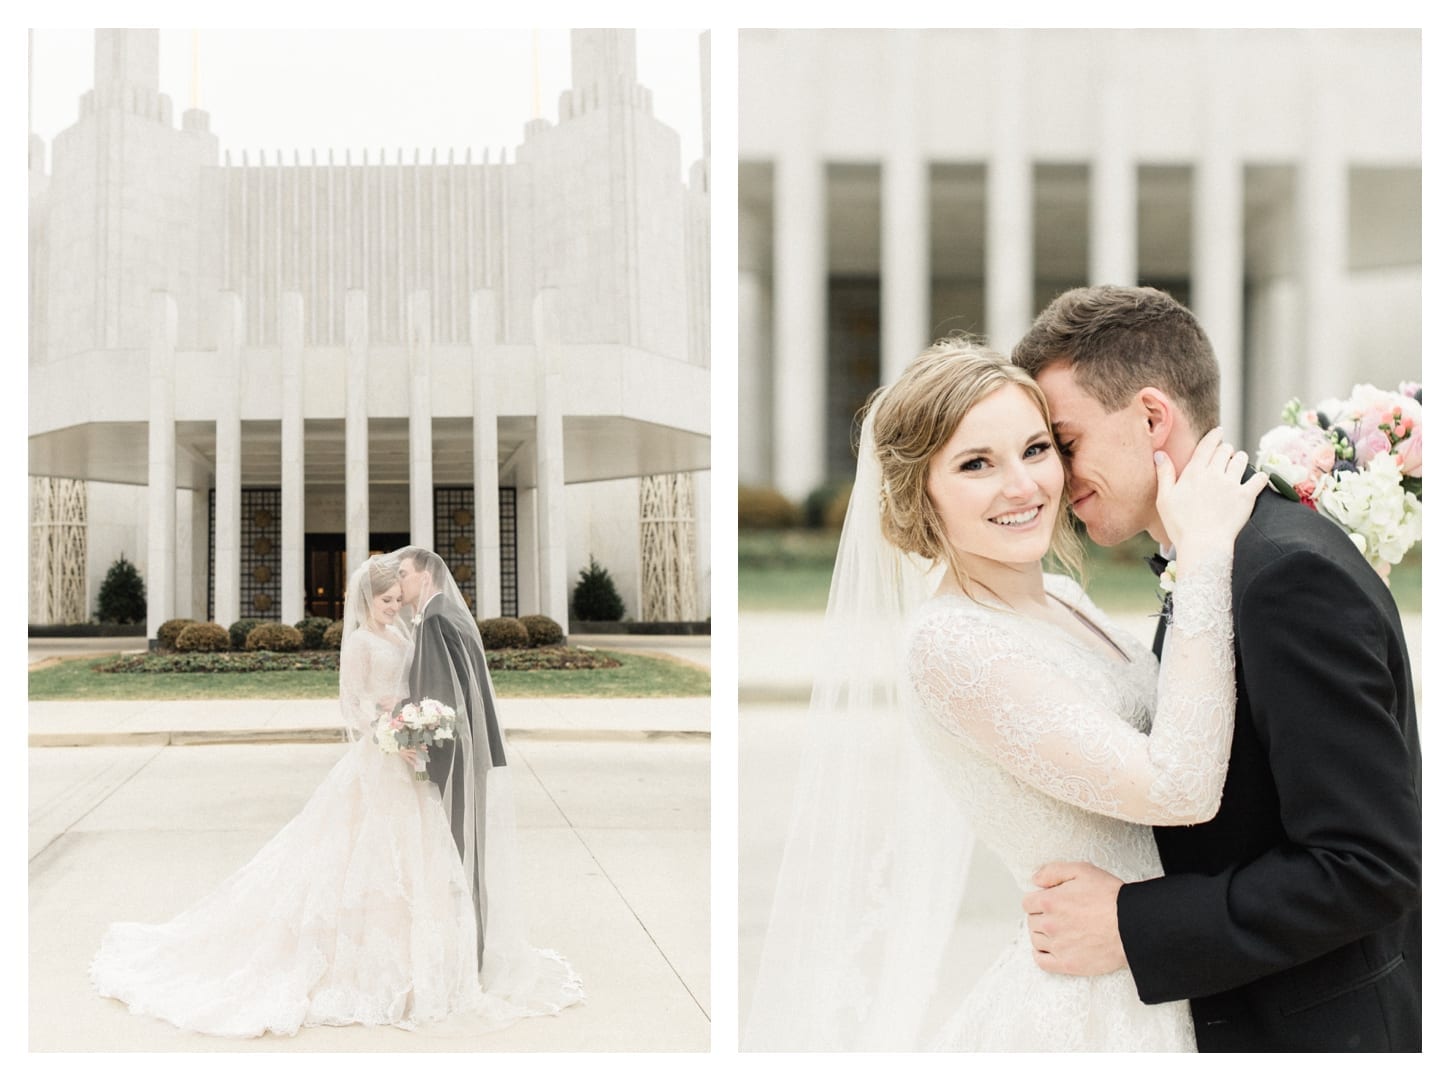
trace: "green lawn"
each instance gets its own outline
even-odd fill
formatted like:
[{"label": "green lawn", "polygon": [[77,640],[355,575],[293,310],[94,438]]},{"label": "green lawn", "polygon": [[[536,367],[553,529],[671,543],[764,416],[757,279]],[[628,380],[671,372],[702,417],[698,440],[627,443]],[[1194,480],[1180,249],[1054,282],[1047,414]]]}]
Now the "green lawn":
[{"label": "green lawn", "polygon": [[[30,699],[118,700],[163,700],[331,698],[338,694],[336,672],[270,672],[235,674],[106,674],[94,669],[112,660],[113,656],[66,661],[29,672]],[[619,668],[581,671],[497,672],[493,677],[500,698],[543,697],[698,697],[710,694],[710,674],[703,669],[669,658],[602,651],[620,662]]]},{"label": "green lawn", "polygon": [[[821,530],[751,531],[740,535],[739,596],[741,610],[824,611],[837,544],[837,536]],[[1151,573],[1144,566],[1141,558],[1157,549],[1146,535],[1111,551],[1089,543],[1085,585],[1095,602],[1106,610],[1155,612],[1159,601]],[[1391,573],[1391,590],[1402,612],[1421,612],[1421,553],[1417,548]]]}]

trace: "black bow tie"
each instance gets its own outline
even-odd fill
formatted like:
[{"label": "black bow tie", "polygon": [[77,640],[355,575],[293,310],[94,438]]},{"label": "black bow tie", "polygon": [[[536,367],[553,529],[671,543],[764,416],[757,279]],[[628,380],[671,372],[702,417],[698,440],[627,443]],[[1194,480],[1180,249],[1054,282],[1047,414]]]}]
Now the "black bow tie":
[{"label": "black bow tie", "polygon": [[1146,557],[1143,560],[1156,576],[1161,576],[1166,569],[1169,561],[1160,553],[1156,553]]}]

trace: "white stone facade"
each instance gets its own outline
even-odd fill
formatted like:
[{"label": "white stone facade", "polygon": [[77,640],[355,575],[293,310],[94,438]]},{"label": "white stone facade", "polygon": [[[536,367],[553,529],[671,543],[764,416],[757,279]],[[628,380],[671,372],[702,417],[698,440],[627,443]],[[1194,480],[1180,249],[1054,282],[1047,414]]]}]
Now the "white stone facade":
[{"label": "white stone facade", "polygon": [[932,340],[956,329],[983,335],[1006,353],[1055,294],[1083,284],[1147,284],[1166,288],[1195,311],[1212,339],[1223,373],[1223,414],[1232,439],[1243,442],[1272,426],[1285,398],[1342,395],[1357,381],[1390,385],[1421,374],[1420,309],[1421,50],[1418,30],[743,30],[739,40],[740,479],[802,498],[818,484],[850,475],[849,420],[864,398]]},{"label": "white stone facade", "polygon": [[[530,121],[512,160],[432,150],[355,159],[322,151],[221,156],[206,113],[188,109],[174,127],[169,100],[157,91],[156,31],[97,30],[96,86],[82,98],[79,120],[55,138],[49,175],[36,137],[31,146],[30,474],[89,481],[88,604],[111,561],[124,550],[147,581],[150,633],[166,618],[259,615],[293,622],[336,601],[337,569],[396,542],[437,544],[482,616],[542,611],[565,623],[568,592],[592,544],[638,614],[639,478],[665,472],[704,477],[709,467],[708,159],[680,183],[680,138],[652,115],[650,92],[636,82],[632,31],[573,31],[572,87],[560,97],[558,122]],[[707,533],[701,533],[697,562],[708,569]]]}]

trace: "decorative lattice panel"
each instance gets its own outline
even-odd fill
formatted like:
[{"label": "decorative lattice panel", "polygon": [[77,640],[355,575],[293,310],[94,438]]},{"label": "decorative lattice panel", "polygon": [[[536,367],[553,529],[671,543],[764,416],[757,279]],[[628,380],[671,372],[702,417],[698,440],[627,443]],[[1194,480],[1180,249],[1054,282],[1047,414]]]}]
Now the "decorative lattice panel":
[{"label": "decorative lattice panel", "polygon": [[[434,539],[437,553],[443,558],[460,589],[469,608],[477,612],[478,584],[475,579],[475,544],[474,489],[470,487],[437,487],[434,491]],[[514,488],[501,488],[499,492],[501,567],[501,613],[506,616],[517,616],[517,554],[516,493]]]},{"label": "decorative lattice panel", "polygon": [[85,482],[69,478],[33,477],[31,481],[30,590],[30,613],[32,622],[46,624],[86,622],[87,504]]},{"label": "decorative lattice panel", "polygon": [[651,475],[641,479],[640,488],[642,619],[649,621],[690,621],[696,619],[698,610],[695,577],[695,527],[693,478],[687,473]]},{"label": "decorative lattice panel", "polygon": [[[241,493],[240,576],[240,618],[255,618],[273,621],[281,621],[281,488],[243,488]],[[208,568],[207,607],[210,619],[214,615],[215,548],[215,489],[209,493]]]}]

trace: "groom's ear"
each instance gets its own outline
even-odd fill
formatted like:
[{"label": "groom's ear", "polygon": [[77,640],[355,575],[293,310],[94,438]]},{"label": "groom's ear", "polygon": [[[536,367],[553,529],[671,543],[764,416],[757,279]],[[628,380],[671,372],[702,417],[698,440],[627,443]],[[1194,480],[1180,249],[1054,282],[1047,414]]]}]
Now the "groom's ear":
[{"label": "groom's ear", "polygon": [[1179,419],[1179,413],[1177,407],[1171,398],[1156,387],[1144,387],[1138,393],[1138,401],[1151,438],[1154,451],[1162,449],[1168,441]]}]

